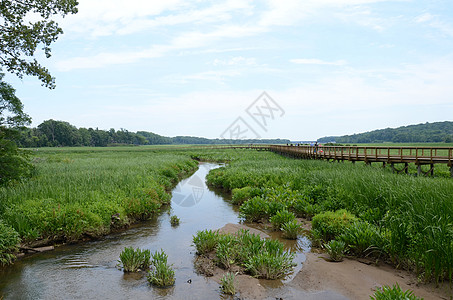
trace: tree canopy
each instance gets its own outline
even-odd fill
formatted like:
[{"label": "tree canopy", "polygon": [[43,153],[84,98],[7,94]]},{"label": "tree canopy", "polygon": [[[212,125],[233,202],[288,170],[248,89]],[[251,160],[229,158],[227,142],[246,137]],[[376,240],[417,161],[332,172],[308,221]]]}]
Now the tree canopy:
[{"label": "tree canopy", "polygon": [[318,139],[318,142],[328,143],[327,142],[335,141],[338,143],[379,143],[383,142],[406,143],[442,142],[451,143],[453,140],[453,122],[449,121],[442,122],[438,122],[404,126],[396,128],[387,128],[358,134],[339,136],[325,137]]},{"label": "tree canopy", "polygon": [[[50,44],[57,40],[58,36],[64,32],[62,30],[55,21],[50,19],[53,15],[59,15],[64,16],[77,13],[78,0],[0,0],[0,71],[4,70],[16,74],[20,79],[25,75],[37,76],[44,86],[51,88],[55,88],[55,80],[50,74],[47,68],[43,66],[33,57],[38,47],[42,45],[42,50],[48,59],[51,55],[51,51]],[[37,21],[29,21],[33,19]]]},{"label": "tree canopy", "polygon": [[0,73],[0,184],[29,175],[32,167],[28,161],[26,152],[17,148],[17,146],[14,140],[18,138],[19,134],[18,129],[23,129],[25,125],[29,125],[31,121],[30,117],[24,113],[22,104],[19,99],[15,96],[15,91],[13,87],[2,80],[4,75]]}]

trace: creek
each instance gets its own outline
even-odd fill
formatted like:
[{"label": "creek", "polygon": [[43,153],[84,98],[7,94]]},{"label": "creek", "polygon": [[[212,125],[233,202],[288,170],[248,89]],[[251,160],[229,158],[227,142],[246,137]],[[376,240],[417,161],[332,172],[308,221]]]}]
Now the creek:
[{"label": "creek", "polygon": [[[106,236],[99,240],[73,245],[60,246],[54,251],[29,256],[19,260],[13,265],[0,270],[0,300],[2,295],[6,299],[214,299],[221,297],[219,284],[205,276],[196,274],[194,267],[195,250],[191,240],[198,230],[222,228],[226,223],[239,223],[237,207],[230,204],[219,192],[209,189],[205,183],[205,177],[211,169],[219,167],[218,163],[201,163],[199,169],[190,177],[181,181],[172,192],[172,205],[150,220],[136,225],[124,231]],[[124,248],[130,247],[148,249],[152,252],[162,249],[168,254],[169,263],[173,265],[177,283],[172,287],[163,289],[150,286],[143,274],[126,274],[117,267],[119,255]],[[303,253],[309,251],[309,241],[301,236],[297,241],[284,241],[287,248],[297,253],[295,273],[300,269],[305,258]],[[297,298],[297,292],[285,290],[285,283],[291,280],[293,275],[282,281],[260,281],[269,291],[272,296],[282,293]],[[172,227],[170,223],[170,215],[177,215],[181,221],[179,226]]]}]

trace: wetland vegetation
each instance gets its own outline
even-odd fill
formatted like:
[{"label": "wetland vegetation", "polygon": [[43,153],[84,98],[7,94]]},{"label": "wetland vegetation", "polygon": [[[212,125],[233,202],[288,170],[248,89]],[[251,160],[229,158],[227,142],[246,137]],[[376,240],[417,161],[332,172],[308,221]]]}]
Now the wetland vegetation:
[{"label": "wetland vegetation", "polygon": [[[264,222],[287,238],[296,239],[301,232],[300,217],[312,221],[311,238],[315,245],[324,246],[334,260],[341,260],[343,254],[371,257],[389,262],[395,266],[413,271],[426,281],[452,281],[453,269],[453,230],[452,226],[453,206],[453,181],[448,178],[425,178],[393,174],[376,166],[308,160],[295,160],[272,153],[250,150],[214,149],[188,149],[148,147],[119,147],[115,148],[52,148],[40,149],[33,154],[35,168],[33,177],[1,188],[0,216],[2,229],[0,255],[3,264],[11,262],[20,237],[22,243],[32,243],[38,240],[50,243],[75,241],[100,236],[151,216],[170,200],[169,192],[181,178],[194,171],[200,161],[229,162],[226,166],[212,170],[206,178],[211,185],[232,193],[232,203],[239,205],[240,217],[247,222]],[[218,266],[230,272],[236,266],[255,277],[272,279],[285,277],[292,270],[292,257],[278,242],[262,240],[244,232],[237,235],[223,235],[207,230],[198,232],[193,241],[199,255],[211,255]],[[147,278],[155,285],[171,285],[175,275],[170,265],[163,260],[155,260],[154,269]],[[231,276],[223,278],[225,285],[232,280]]]}]

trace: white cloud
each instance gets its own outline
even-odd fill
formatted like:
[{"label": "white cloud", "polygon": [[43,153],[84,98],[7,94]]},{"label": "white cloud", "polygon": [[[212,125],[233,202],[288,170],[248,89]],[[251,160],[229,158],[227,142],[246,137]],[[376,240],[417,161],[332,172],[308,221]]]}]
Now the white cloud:
[{"label": "white cloud", "polygon": [[240,56],[236,57],[235,57],[228,59],[215,59],[211,64],[215,66],[255,66],[257,65],[256,58],[247,58]]},{"label": "white cloud", "polygon": [[435,17],[429,13],[423,13],[425,14],[420,15],[415,18],[415,22],[419,23],[423,23],[425,22],[430,21]]},{"label": "white cloud", "polygon": [[304,64],[321,65],[325,65],[342,66],[347,64],[348,63],[344,60],[340,60],[331,62],[318,59],[291,59],[290,62],[297,64]]}]

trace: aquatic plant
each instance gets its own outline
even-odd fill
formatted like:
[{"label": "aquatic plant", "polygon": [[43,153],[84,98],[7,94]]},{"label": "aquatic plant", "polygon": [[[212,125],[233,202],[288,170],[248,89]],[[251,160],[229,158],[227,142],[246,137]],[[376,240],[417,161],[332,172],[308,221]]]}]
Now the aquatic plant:
[{"label": "aquatic plant", "polygon": [[240,211],[239,216],[245,220],[249,222],[255,222],[260,221],[264,219],[266,219],[267,215],[268,207],[268,201],[261,197],[257,196],[244,202],[240,207]]},{"label": "aquatic plant", "polygon": [[331,260],[335,262],[339,262],[343,260],[345,252],[347,251],[347,247],[345,242],[340,240],[331,240],[323,245],[324,248],[328,254]]},{"label": "aquatic plant", "polygon": [[122,265],[124,272],[136,272],[148,269],[150,265],[150,250],[146,249],[142,250],[138,248],[134,250],[133,247],[127,247],[121,252],[119,262]]},{"label": "aquatic plant", "polygon": [[328,211],[315,215],[312,220],[312,231],[316,231],[324,241],[329,241],[335,238],[340,235],[358,219],[355,216],[345,210],[339,210],[335,212]]},{"label": "aquatic plant", "polygon": [[20,241],[19,234],[11,227],[7,225],[0,218],[0,266],[2,266],[10,264],[14,261],[15,257],[14,253],[18,250],[18,246]]},{"label": "aquatic plant", "polygon": [[242,205],[245,201],[250,199],[256,196],[260,196],[262,192],[260,188],[247,186],[246,187],[240,188],[236,188],[232,190],[232,203],[238,205]]},{"label": "aquatic plant", "polygon": [[176,215],[172,215],[174,216],[171,216],[170,221],[171,225],[174,226],[178,226],[180,224],[180,220]]},{"label": "aquatic plant", "polygon": [[346,243],[349,248],[351,253],[358,256],[364,256],[373,252],[378,253],[378,252],[382,253],[385,249],[385,244],[387,243],[376,226],[374,226],[364,221],[359,221],[361,222],[356,222],[347,228],[344,233],[339,236],[338,239]]},{"label": "aquatic plant", "polygon": [[152,256],[152,261],[151,263],[152,267],[151,271],[148,272],[147,277],[148,282],[154,285],[161,287],[165,287],[172,286],[175,282],[175,274],[173,269],[171,264],[170,266],[167,261],[168,257],[162,249],[160,252],[156,251]]},{"label": "aquatic plant", "polygon": [[193,237],[193,242],[197,251],[198,254],[205,254],[214,250],[217,245],[219,237],[219,233],[216,231],[208,230],[204,230],[202,231],[198,231],[196,235],[194,236]]},{"label": "aquatic plant", "polygon": [[276,214],[271,217],[270,218],[269,220],[273,226],[273,229],[276,230],[281,230],[283,224],[287,223],[296,219],[293,213],[288,211],[289,210],[284,209],[284,210],[277,211]]},{"label": "aquatic plant", "polygon": [[286,239],[293,239],[293,240],[298,238],[298,236],[302,230],[302,227],[295,219],[285,223],[281,226],[281,229],[283,233],[283,237]]},{"label": "aquatic plant", "polygon": [[216,259],[219,266],[225,269],[229,269],[236,261],[237,255],[238,257],[239,247],[238,242],[235,236],[231,235],[220,235],[217,242],[216,249]]},{"label": "aquatic plant", "polygon": [[293,262],[294,254],[287,252],[276,254],[265,251],[260,253],[249,258],[244,264],[247,271],[253,276],[257,278],[270,279],[279,279],[284,277],[291,272],[294,266]]},{"label": "aquatic plant", "polygon": [[106,234],[118,228],[123,228],[133,222],[149,218],[161,208],[163,204],[169,203],[171,197],[168,192],[180,177],[196,169],[197,163],[185,154],[162,151],[146,147],[78,148],[47,148],[32,152],[36,173],[33,178],[0,189],[0,210],[0,218],[16,230],[25,243],[37,239],[51,239],[67,241],[76,241],[85,236],[96,237]]},{"label": "aquatic plant", "polygon": [[423,298],[418,297],[414,295],[412,290],[408,290],[404,291],[403,292],[398,283],[391,287],[387,286],[383,286],[382,288],[378,288],[370,298],[370,299],[375,300],[398,300],[402,299],[407,300],[423,300]]},{"label": "aquatic plant", "polygon": [[221,285],[220,287],[223,293],[229,295],[233,295],[236,293],[235,282],[235,274],[233,273],[227,272],[229,273],[224,274],[220,280]]},{"label": "aquatic plant", "polygon": [[[216,242],[211,251],[216,251],[216,261],[222,267],[228,269],[234,264],[244,267],[245,271],[258,278],[273,279],[282,278],[292,271],[294,266],[293,261],[295,254],[289,252],[284,249],[284,245],[278,240],[266,239],[261,239],[259,235],[252,234],[247,230],[240,230],[237,235],[227,234],[221,234],[211,239]],[[197,235],[205,236],[207,232],[211,236],[213,236],[212,232],[206,231],[202,232],[200,231]]]}]

